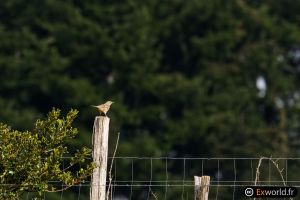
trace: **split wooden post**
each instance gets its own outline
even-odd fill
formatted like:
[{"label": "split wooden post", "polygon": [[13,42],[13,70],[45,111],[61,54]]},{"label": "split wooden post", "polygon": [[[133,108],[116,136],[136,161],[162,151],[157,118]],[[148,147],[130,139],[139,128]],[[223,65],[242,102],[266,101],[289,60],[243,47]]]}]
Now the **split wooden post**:
[{"label": "split wooden post", "polygon": [[90,200],[105,200],[106,194],[106,186],[107,168],[108,146],[109,126],[110,118],[109,118],[105,116],[97,116],[94,121],[93,132],[93,161],[96,165],[96,167],[93,171],[93,173],[91,179]]},{"label": "split wooden post", "polygon": [[195,200],[208,200],[209,189],[210,181],[210,176],[201,176],[203,177],[194,176],[195,188]]}]

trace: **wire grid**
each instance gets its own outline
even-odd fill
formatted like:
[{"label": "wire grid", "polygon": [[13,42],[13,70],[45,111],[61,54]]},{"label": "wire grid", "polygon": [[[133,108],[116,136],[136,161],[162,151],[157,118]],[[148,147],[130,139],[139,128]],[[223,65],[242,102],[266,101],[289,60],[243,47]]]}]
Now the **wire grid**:
[{"label": "wire grid", "polygon": [[[260,158],[202,158],[146,157],[115,157],[113,166],[112,183],[107,182],[105,186],[111,185],[111,197],[115,200],[135,200],[139,199],[152,200],[159,200],[178,199],[183,200],[194,199],[194,176],[200,176],[207,175],[211,177],[210,185],[209,198],[218,200],[227,199],[243,199],[243,191],[246,186],[260,185],[263,186],[281,186],[285,185],[297,187],[300,187],[300,176],[299,172],[300,158],[265,158],[257,170]],[[77,185],[66,191],[62,191],[55,194],[51,193],[46,193],[42,199],[55,199],[59,200],[70,199],[78,199],[76,200],[88,199],[90,186],[90,182],[86,181]],[[52,181],[48,184],[59,185],[63,188],[67,186],[57,181]],[[32,193],[26,193],[22,199],[32,200]],[[110,163],[113,158],[109,158]],[[274,166],[274,161],[278,166]],[[64,162],[61,166],[64,167]]]},{"label": "wire grid", "polygon": [[194,199],[194,176],[200,176],[207,175],[211,177],[209,199],[243,199],[244,195],[244,189],[248,186],[260,185],[261,186],[280,186],[287,185],[296,187],[300,187],[300,175],[297,176],[298,172],[298,167],[300,163],[300,158],[263,158],[262,163],[258,168],[260,158],[193,158],[153,157],[115,157],[115,161],[118,165],[120,178],[116,178],[113,183],[115,199],[128,199],[132,200],[139,199],[165,199],[179,199],[183,200],[188,199]]}]

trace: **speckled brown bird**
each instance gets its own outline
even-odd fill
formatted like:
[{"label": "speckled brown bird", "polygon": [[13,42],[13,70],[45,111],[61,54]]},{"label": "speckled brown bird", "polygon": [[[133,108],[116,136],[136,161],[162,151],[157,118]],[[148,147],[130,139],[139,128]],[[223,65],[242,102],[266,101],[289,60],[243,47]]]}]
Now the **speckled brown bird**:
[{"label": "speckled brown bird", "polygon": [[113,102],[111,101],[107,101],[106,103],[96,106],[92,105],[92,106],[97,108],[100,113],[100,115],[103,115],[103,113],[105,117],[107,113],[110,108],[111,104],[113,104]]}]

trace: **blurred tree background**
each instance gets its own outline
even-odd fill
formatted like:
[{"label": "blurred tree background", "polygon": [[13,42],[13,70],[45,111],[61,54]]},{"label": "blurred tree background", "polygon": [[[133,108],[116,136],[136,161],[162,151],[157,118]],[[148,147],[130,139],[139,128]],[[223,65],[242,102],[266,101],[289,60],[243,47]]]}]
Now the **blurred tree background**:
[{"label": "blurred tree background", "polygon": [[[0,121],[20,130],[31,129],[36,119],[42,117],[55,106],[66,112],[72,108],[78,109],[80,113],[75,125],[80,133],[77,142],[71,145],[75,147],[82,145],[91,146],[91,136],[93,120],[97,112],[89,105],[98,104],[110,100],[115,102],[109,113],[111,120],[111,141],[115,143],[116,133],[120,132],[121,138],[117,156],[163,156],[186,157],[218,157],[299,156],[300,100],[299,80],[300,66],[300,0],[259,1],[255,0],[200,0],[146,1],[128,0],[122,1],[68,0],[64,1],[56,0],[0,1]],[[119,171],[119,176],[131,176],[126,174]],[[174,170],[174,176],[182,172]]]}]

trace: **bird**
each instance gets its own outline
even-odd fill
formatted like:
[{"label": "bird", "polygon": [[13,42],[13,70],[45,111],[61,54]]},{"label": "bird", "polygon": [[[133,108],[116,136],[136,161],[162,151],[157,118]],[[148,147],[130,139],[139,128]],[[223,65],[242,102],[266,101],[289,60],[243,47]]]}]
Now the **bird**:
[{"label": "bird", "polygon": [[100,113],[100,115],[104,114],[104,116],[108,116],[106,115],[108,111],[110,108],[111,104],[115,103],[111,101],[107,101],[106,103],[98,105],[99,106],[92,105],[92,106],[97,108]]}]

